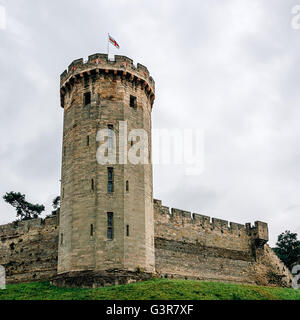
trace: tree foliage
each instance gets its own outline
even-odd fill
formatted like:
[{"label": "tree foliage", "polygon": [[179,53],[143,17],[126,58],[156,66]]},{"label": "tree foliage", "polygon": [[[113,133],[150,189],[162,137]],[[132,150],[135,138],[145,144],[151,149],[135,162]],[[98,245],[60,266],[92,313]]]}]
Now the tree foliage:
[{"label": "tree foliage", "polygon": [[28,220],[36,218],[42,213],[45,209],[44,205],[34,204],[28,203],[25,199],[25,195],[20,193],[21,192],[8,192],[10,193],[6,193],[3,197],[4,200],[15,208],[17,212],[17,217],[21,220]]},{"label": "tree foliage", "polygon": [[56,215],[60,213],[60,196],[58,196],[53,200],[52,204],[52,208],[53,206],[54,211],[52,211],[52,215]]},{"label": "tree foliage", "polygon": [[292,233],[289,231],[285,231],[285,232],[281,234],[278,236],[278,240],[274,249],[274,251],[276,254],[285,264],[290,270],[292,269],[294,264],[300,263],[300,242],[297,238],[297,234],[296,233]]}]

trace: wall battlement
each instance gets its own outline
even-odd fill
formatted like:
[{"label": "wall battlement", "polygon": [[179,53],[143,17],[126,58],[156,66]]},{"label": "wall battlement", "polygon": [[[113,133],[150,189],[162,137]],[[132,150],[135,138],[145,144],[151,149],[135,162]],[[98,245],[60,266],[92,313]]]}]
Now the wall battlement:
[{"label": "wall battlement", "polygon": [[87,62],[82,58],[74,60],[69,66],[68,69],[63,72],[60,77],[61,97],[61,105],[64,106],[63,99],[64,96],[71,86],[77,81],[88,77],[92,75],[103,74],[111,74],[114,78],[120,77],[120,79],[127,80],[141,86],[150,98],[153,105],[155,97],[155,83],[147,68],[141,64],[134,65],[133,60],[125,56],[115,55],[113,60],[109,60],[107,54],[97,53],[89,56]]},{"label": "wall battlement", "polygon": [[0,240],[13,234],[17,233],[21,233],[28,232],[33,229],[41,229],[53,226],[57,226],[58,222],[58,217],[56,216],[51,216],[53,217],[48,217],[44,219],[41,218],[22,221],[17,221],[4,225],[0,225]]},{"label": "wall battlement", "polygon": [[162,201],[154,199],[154,204],[155,212],[160,213],[156,216],[159,222],[159,215],[161,215],[161,221],[177,224],[179,223],[183,226],[193,225],[199,227],[199,232],[202,232],[204,230],[210,231],[214,230],[218,230],[222,233],[223,232],[239,235],[243,233],[254,239],[257,239],[256,243],[259,245],[266,243],[269,239],[268,234],[268,227],[267,223],[256,221],[253,227],[250,222],[245,224],[245,225],[216,218],[212,218],[208,216],[168,207],[162,205]]},{"label": "wall battlement", "polygon": [[276,256],[271,248],[266,244],[268,240],[268,226],[265,222],[256,221],[253,226],[249,223],[241,224],[186,211],[167,207],[159,200],[154,200],[155,244],[155,255],[156,271],[166,277],[177,278],[191,278],[201,280],[207,280],[249,283],[268,285],[273,284],[283,286],[290,286],[291,280],[291,275],[288,270]]},{"label": "wall battlement", "polygon": [[[190,278],[202,280],[213,280],[248,283],[289,285],[291,278],[289,271],[276,256],[270,247],[257,242],[258,236],[266,235],[268,225],[257,221],[253,227],[249,224],[244,225],[210,217],[164,206],[160,200],[154,200],[155,244],[155,267],[158,274],[170,277],[181,278]],[[37,219],[15,222],[0,226],[0,264],[5,267],[8,283],[48,280],[57,276],[57,261],[59,230],[58,217],[54,216],[43,219]],[[276,273],[284,276],[282,283],[275,283],[269,276]]]}]

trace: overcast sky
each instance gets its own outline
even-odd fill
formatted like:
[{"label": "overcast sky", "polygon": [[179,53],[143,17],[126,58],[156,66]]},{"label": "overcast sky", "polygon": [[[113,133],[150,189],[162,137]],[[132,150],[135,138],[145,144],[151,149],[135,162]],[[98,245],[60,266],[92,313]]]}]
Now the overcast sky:
[{"label": "overcast sky", "polygon": [[[189,128],[205,130],[205,170],[200,176],[186,176],[184,166],[154,165],[154,196],[166,205],[240,223],[263,221],[269,223],[272,246],[279,234],[287,229],[300,234],[300,31],[291,27],[292,9],[300,0],[203,0],[199,1],[89,0],[0,0],[0,4],[6,8],[6,28],[0,31],[0,95],[1,99],[0,118],[0,196],[11,190],[25,193],[29,202],[46,204],[47,213],[51,212],[51,201],[59,192],[63,114],[59,101],[59,76],[73,60],[98,52],[106,52],[108,32],[120,43],[120,50],[112,49],[112,53],[125,55],[147,66],[156,83],[156,99],[153,111],[153,128]],[[0,199],[0,223],[8,223],[15,218],[15,210]]]}]

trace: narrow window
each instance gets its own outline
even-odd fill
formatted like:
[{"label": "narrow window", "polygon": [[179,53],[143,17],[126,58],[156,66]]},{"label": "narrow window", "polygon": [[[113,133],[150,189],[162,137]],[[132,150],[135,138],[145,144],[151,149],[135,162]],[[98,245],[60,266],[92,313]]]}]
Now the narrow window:
[{"label": "narrow window", "polygon": [[127,179],[126,184],[126,191],[129,192],[129,181]]},{"label": "narrow window", "polygon": [[89,136],[87,136],[86,141],[87,146],[89,146],[90,142]]},{"label": "narrow window", "polygon": [[65,158],[66,155],[66,147],[64,147],[63,152]]},{"label": "narrow window", "polygon": [[109,240],[113,240],[113,214],[112,212],[108,212],[107,215],[107,237]]},{"label": "narrow window", "polygon": [[114,192],[114,175],[113,168],[108,168],[108,193],[110,193]]},{"label": "narrow window", "polygon": [[63,233],[61,233],[61,245],[63,245]]},{"label": "narrow window", "polygon": [[65,191],[63,187],[62,192],[62,199],[64,199],[64,191]]},{"label": "narrow window", "polygon": [[92,223],[90,226],[90,236],[93,237],[94,233],[94,227]]},{"label": "narrow window", "polygon": [[136,101],[137,103],[137,98],[134,96],[130,95],[130,107],[132,108],[136,108],[136,103],[137,105]]},{"label": "narrow window", "polygon": [[89,83],[89,77],[84,77],[84,83],[85,87],[88,87]]},{"label": "narrow window", "polygon": [[126,235],[128,238],[130,234],[129,231],[129,225],[126,225]]},{"label": "narrow window", "polygon": [[91,93],[90,92],[86,92],[84,95],[84,105],[86,106],[90,104],[91,102]]},{"label": "narrow window", "polygon": [[91,179],[91,189],[93,192],[95,187],[94,183],[94,179]]},{"label": "narrow window", "polygon": [[131,142],[131,147],[132,147],[134,143],[132,139]]},{"label": "narrow window", "polygon": [[109,126],[108,124],[108,147],[110,151],[113,147],[113,140],[114,130],[114,126],[110,124]]}]

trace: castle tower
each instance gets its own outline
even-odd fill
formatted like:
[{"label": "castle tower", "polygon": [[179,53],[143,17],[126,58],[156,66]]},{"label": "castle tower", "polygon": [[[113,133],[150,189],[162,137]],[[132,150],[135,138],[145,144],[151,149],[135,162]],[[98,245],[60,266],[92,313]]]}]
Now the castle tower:
[{"label": "castle tower", "polygon": [[[61,105],[64,109],[63,146],[61,192],[60,227],[58,258],[58,274],[90,270],[95,271],[116,270],[154,272],[155,265],[154,254],[153,189],[151,155],[151,113],[155,95],[155,84],[146,67],[139,64],[135,67],[132,60],[123,56],[115,56],[115,61],[110,61],[104,53],[89,56],[87,63],[81,59],[75,60],[61,76],[60,92],[61,96]],[[127,151],[139,141],[128,141],[128,136],[123,139],[118,136],[126,124],[128,133],[134,129],[143,129],[147,133],[148,149],[148,163],[136,164],[122,162],[121,148]],[[108,129],[108,148],[116,148],[116,163],[100,164],[96,156],[103,141],[99,141],[99,130]]]}]

